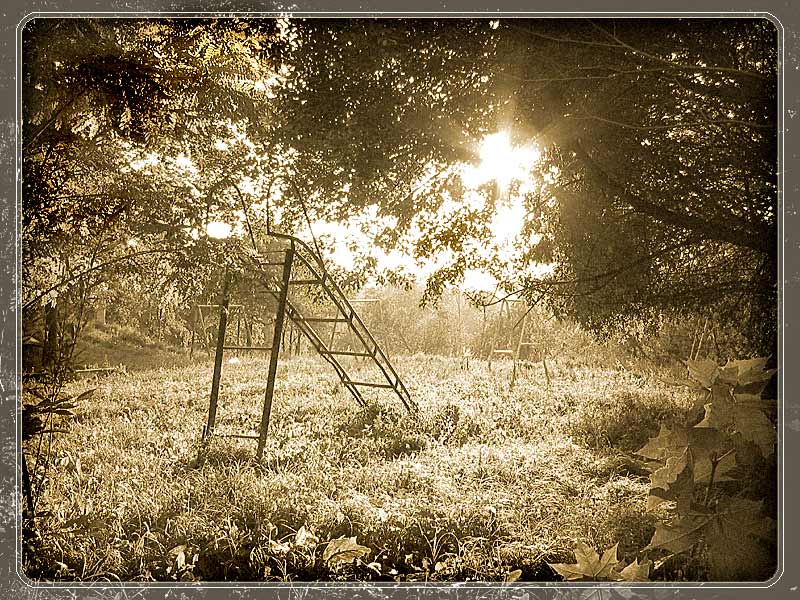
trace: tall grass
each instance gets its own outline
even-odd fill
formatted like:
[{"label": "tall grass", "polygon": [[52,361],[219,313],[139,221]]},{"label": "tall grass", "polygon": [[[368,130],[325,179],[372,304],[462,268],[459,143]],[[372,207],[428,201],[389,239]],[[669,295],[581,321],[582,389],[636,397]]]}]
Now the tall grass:
[{"label": "tall grass", "polygon": [[[421,407],[420,419],[410,418],[392,396],[372,399],[366,408],[359,408],[320,359],[298,358],[281,363],[264,461],[253,460],[255,442],[220,437],[201,447],[199,440],[207,409],[212,363],[175,365],[117,374],[95,382],[73,382],[74,392],[97,386],[93,399],[84,402],[67,432],[55,438],[39,524],[40,537],[26,548],[23,565],[30,577],[59,580],[173,581],[178,580],[503,580],[511,570],[522,569],[522,580],[548,580],[557,577],[544,563],[569,561],[576,539],[602,549],[620,540],[620,558],[632,557],[650,539],[656,518],[645,511],[648,481],[629,454],[658,429],[658,420],[671,419],[687,409],[690,399],[655,380],[632,377],[628,371],[551,365],[549,386],[541,364],[534,365],[510,386],[510,362],[495,363],[491,372],[480,361],[463,370],[457,360],[419,356],[397,359],[397,367]],[[242,356],[239,365],[225,364],[217,428],[234,433],[254,433],[261,413],[266,361]],[[326,543],[344,535],[371,550],[358,561],[346,565],[324,560]]]}]

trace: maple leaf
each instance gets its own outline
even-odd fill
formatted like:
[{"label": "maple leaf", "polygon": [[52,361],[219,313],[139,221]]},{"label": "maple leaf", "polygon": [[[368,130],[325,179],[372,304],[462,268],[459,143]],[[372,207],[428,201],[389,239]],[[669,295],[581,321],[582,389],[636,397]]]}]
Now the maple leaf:
[{"label": "maple leaf", "polygon": [[690,360],[684,361],[688,368],[688,373],[691,379],[700,384],[703,388],[710,389],[719,376],[720,372],[719,367],[714,361],[706,359],[701,360]]},{"label": "maple leaf", "polygon": [[731,402],[716,401],[712,403],[708,403],[704,405],[705,413],[703,420],[694,427],[699,428],[710,428],[719,430],[723,430],[727,428],[734,422],[733,403]]},{"label": "maple leaf", "polygon": [[726,383],[734,387],[736,392],[748,393],[756,395],[760,395],[768,383],[772,376],[777,371],[774,369],[765,369],[768,358],[761,358],[742,360],[730,361],[720,370],[720,379]]},{"label": "maple leaf", "polygon": [[679,429],[674,431],[670,429],[662,423],[660,427],[659,433],[656,437],[649,440],[646,445],[635,452],[635,453],[653,460],[666,461],[669,457],[680,455],[684,450],[688,444],[688,434],[683,430]]},{"label": "maple leaf", "polygon": [[734,394],[736,406],[746,406],[752,408],[757,408],[762,410],[766,413],[775,413],[777,410],[777,404],[774,400],[762,399],[760,395],[742,392],[737,392]]},{"label": "maple leaf", "polygon": [[618,562],[617,555],[618,543],[604,551],[602,558],[589,546],[583,542],[578,542],[574,551],[576,558],[576,564],[565,564],[561,563],[555,564],[548,563],[548,565],[561,575],[565,580],[570,581],[583,579],[596,580],[610,580],[614,578],[613,569]]},{"label": "maple leaf", "polygon": [[737,466],[743,466],[752,468],[759,464],[763,457],[761,452],[757,445],[752,442],[744,440],[741,434],[737,433],[732,436],[736,449],[736,458]]},{"label": "maple leaf", "polygon": [[678,512],[684,512],[690,508],[694,492],[693,459],[690,451],[687,446],[681,455],[670,457],[666,462],[665,466],[651,474],[651,488],[647,506],[649,510],[656,507],[665,501],[673,500],[677,501],[677,508]]},{"label": "maple leaf", "polygon": [[693,547],[700,541],[705,527],[712,516],[702,513],[691,513],[684,516],[675,517],[669,523],[657,525],[656,530],[649,544],[644,550],[665,549],[673,553],[683,552]]},{"label": "maple leaf", "polygon": [[702,428],[698,426],[690,430],[690,447],[693,458],[694,477],[695,483],[706,483],[710,481],[711,472],[713,467],[712,459],[716,461],[716,457],[726,455],[720,460],[716,462],[715,481],[724,481],[732,479],[725,475],[736,467],[736,460],[733,452],[729,453],[733,446],[729,438],[722,432],[713,428]]},{"label": "maple leaf", "polygon": [[762,515],[760,502],[739,498],[733,498],[728,503],[721,506],[706,525],[704,535],[709,557],[710,574],[713,579],[719,581],[731,581],[751,579],[768,576],[770,567],[774,562],[774,558],[763,544],[756,539],[766,537],[774,529],[774,521]]},{"label": "maple leaf", "polygon": [[742,438],[748,441],[755,443],[761,450],[764,457],[768,457],[775,452],[776,432],[771,422],[761,409],[737,405],[734,409],[734,422],[736,431],[741,434]]},{"label": "maple leaf", "polygon": [[622,581],[638,582],[649,581],[649,574],[653,563],[649,560],[639,563],[637,558],[634,561],[620,571],[619,570],[618,579]]},{"label": "maple leaf", "polygon": [[773,454],[776,435],[773,425],[758,403],[754,402],[752,395],[744,394],[742,405],[737,401],[725,399],[719,399],[714,402],[705,405],[705,418],[694,427],[702,429],[716,429],[720,430],[731,429],[741,435],[743,439],[754,442],[761,450],[765,457]]},{"label": "maple leaf", "polygon": [[356,537],[346,538],[342,537],[329,541],[323,555],[323,560],[331,566],[350,563],[367,555],[372,550],[368,547],[356,544]]},{"label": "maple leaf", "polygon": [[763,576],[774,562],[774,558],[757,539],[768,535],[774,528],[774,521],[762,515],[760,502],[739,498],[734,498],[722,504],[715,513],[693,513],[674,518],[670,523],[657,526],[654,536],[645,550],[664,549],[674,553],[686,552],[702,540],[707,548],[711,577],[718,581],[733,581]]},{"label": "maple leaf", "polygon": [[[695,482],[699,483],[708,481],[710,477],[712,452],[722,456],[731,446],[723,433],[714,428],[696,426],[679,428],[672,430],[662,424],[660,432],[658,436],[649,440],[650,441],[636,453],[654,460],[667,461],[673,457],[678,457],[689,447],[693,460],[692,464]],[[718,464],[716,473],[717,481],[735,467],[735,458],[732,454]],[[658,474],[658,480],[664,482],[668,471]],[[676,469],[676,463],[672,463],[672,469]]]}]

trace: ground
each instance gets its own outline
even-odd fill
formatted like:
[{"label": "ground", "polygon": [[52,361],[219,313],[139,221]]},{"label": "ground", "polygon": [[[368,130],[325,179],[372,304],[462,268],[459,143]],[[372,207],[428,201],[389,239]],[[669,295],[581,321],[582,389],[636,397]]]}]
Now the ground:
[{"label": "ground", "polygon": [[[692,402],[688,391],[662,381],[664,374],[558,359],[548,363],[549,382],[541,363],[528,366],[512,385],[510,361],[487,363],[432,356],[398,357],[394,362],[421,409],[419,418],[409,417],[396,397],[382,396],[361,409],[338,383],[330,367],[317,357],[303,356],[281,361],[264,461],[254,461],[256,441],[219,438],[204,446],[199,442],[207,411],[213,365],[209,356],[72,382],[66,392],[76,395],[94,387],[94,394],[81,400],[74,417],[65,417],[50,446],[26,448],[36,484],[46,472],[47,480],[37,504],[39,532],[26,543],[25,563],[30,577],[75,580],[425,580],[434,581],[559,579],[546,562],[573,562],[572,550],[580,539],[599,551],[619,542],[620,559],[640,558],[661,515],[646,510],[648,473],[633,453],[666,421],[682,418]],[[252,434],[260,416],[267,368],[265,359],[242,356],[238,364],[224,364],[218,430]],[[330,556],[330,541],[348,537],[350,554]],[[668,563],[653,578],[680,577]]]}]

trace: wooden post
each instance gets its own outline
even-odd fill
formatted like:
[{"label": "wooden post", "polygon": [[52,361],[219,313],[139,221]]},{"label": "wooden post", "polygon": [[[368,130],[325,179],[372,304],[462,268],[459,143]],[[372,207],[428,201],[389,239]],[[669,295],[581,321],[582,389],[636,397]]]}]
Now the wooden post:
[{"label": "wooden post", "polygon": [[294,253],[294,241],[291,241],[290,246],[286,253],[283,269],[282,280],[282,287],[279,292],[278,304],[274,327],[272,347],[270,353],[270,359],[265,398],[259,433],[259,439],[256,454],[257,461],[261,459],[264,451],[271,412],[272,402],[280,348],[282,339],[284,318],[285,314]]},{"label": "wooden post", "polygon": [[220,310],[219,325],[216,344],[216,350],[208,417],[207,425],[203,432],[203,440],[212,433],[215,423],[220,383],[224,350],[223,350],[227,325],[228,313],[228,307],[230,300],[230,292],[231,276],[227,268],[226,268],[224,277]]}]

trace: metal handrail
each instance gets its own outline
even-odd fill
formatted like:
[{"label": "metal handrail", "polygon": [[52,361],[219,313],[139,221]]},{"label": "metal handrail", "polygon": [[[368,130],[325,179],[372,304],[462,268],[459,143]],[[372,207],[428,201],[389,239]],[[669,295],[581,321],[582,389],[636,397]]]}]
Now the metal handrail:
[{"label": "metal handrail", "polygon": [[[301,260],[316,279],[341,314],[345,316],[349,326],[359,339],[401,401],[409,412],[418,412],[418,407],[412,398],[401,378],[392,365],[389,359],[334,279],[329,275],[321,258],[301,239],[292,235],[270,231],[269,236],[289,242],[295,247],[295,257]],[[291,309],[290,319],[299,325],[301,330],[312,342],[315,347],[326,360],[333,365],[341,379],[357,399],[363,402],[356,390],[352,388],[344,368],[329,354],[318,334],[294,305],[290,303]],[[308,333],[312,331],[316,340]]]}]

